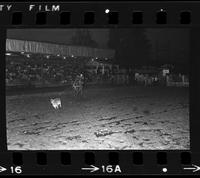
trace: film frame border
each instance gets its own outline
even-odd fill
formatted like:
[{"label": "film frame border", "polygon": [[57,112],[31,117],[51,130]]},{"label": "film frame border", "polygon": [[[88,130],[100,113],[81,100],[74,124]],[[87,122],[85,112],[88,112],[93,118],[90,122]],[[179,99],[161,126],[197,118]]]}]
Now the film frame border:
[{"label": "film frame border", "polygon": [[[115,150],[83,150],[77,151],[73,150],[45,151],[7,151],[6,144],[6,120],[0,120],[1,134],[0,141],[5,144],[0,145],[0,156],[2,164],[6,167],[13,165],[17,166],[22,165],[26,167],[22,174],[89,174],[91,173],[81,171],[81,167],[92,164],[97,165],[113,165],[120,164],[123,173],[109,173],[112,174],[191,174],[191,172],[183,171],[183,166],[191,166],[191,164],[200,164],[200,147],[197,136],[199,132],[197,127],[200,125],[199,121],[194,120],[195,116],[199,115],[198,105],[200,105],[198,89],[200,89],[199,82],[197,84],[199,71],[198,69],[199,63],[197,62],[199,49],[197,45],[194,33],[198,33],[200,23],[198,18],[200,6],[199,2],[166,2],[162,3],[158,2],[128,2],[124,3],[120,2],[115,3],[111,2],[107,3],[103,2],[77,3],[36,3],[34,2],[30,4],[41,5],[48,5],[59,4],[62,8],[61,12],[69,12],[71,17],[69,23],[65,24],[60,24],[60,12],[45,12],[47,19],[46,24],[36,24],[37,10],[30,12],[26,9],[29,3],[15,3],[13,12],[0,12],[0,17],[1,25],[0,29],[1,33],[0,40],[1,50],[0,56],[4,60],[6,29],[15,28],[91,28],[142,28],[146,27],[157,28],[191,28],[191,58],[195,60],[190,60],[191,69],[190,78],[191,83],[190,90],[190,117],[190,137],[191,149],[187,151],[179,150],[155,150],[151,151],[143,150],[127,150],[123,151]],[[105,13],[106,8],[111,10],[109,11],[118,13],[118,23],[110,24],[108,18]],[[91,24],[84,24],[84,12],[94,12],[95,16],[95,23]],[[190,12],[191,18],[191,22],[182,24],[180,20],[180,12]],[[156,18],[156,12],[163,12],[167,13],[166,23],[157,23]],[[2,108],[1,117],[5,117],[5,83],[1,87],[1,101],[4,101],[4,107]],[[13,13],[18,16],[22,16],[21,23],[13,24]],[[137,12],[139,17],[139,23],[133,23],[132,18],[133,12]],[[1,67],[1,78],[4,82],[5,76],[4,72],[5,61],[3,60]],[[98,172],[97,170],[96,174],[108,174],[108,173]],[[12,3],[0,3],[3,4],[14,4]],[[142,15],[142,23],[141,20],[141,13]],[[78,3],[79,7],[77,10]]]}]

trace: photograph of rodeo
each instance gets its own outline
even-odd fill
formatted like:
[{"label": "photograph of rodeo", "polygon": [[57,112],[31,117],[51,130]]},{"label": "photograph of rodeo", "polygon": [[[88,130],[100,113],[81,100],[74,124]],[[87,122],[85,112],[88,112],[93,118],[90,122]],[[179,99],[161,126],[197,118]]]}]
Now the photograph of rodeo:
[{"label": "photograph of rodeo", "polygon": [[186,150],[190,149],[189,106],[189,68],[190,50],[189,46],[190,34],[189,29],[171,28],[137,28],[123,29],[109,28],[100,29],[8,29],[7,33],[5,57],[6,63],[5,69],[6,95],[7,150]]}]

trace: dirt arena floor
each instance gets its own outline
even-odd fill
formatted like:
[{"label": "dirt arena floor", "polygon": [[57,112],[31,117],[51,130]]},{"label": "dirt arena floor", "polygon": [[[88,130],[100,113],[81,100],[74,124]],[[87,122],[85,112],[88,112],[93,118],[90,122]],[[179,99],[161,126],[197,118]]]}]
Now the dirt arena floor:
[{"label": "dirt arena floor", "polygon": [[[82,99],[75,99],[70,90],[64,93],[59,91],[51,92],[34,93],[30,94],[6,96],[7,133],[7,144],[9,150],[101,150],[183,150],[190,149],[189,124],[189,88],[159,87],[107,87],[105,88],[89,88],[84,91],[84,95]],[[50,98],[61,97],[62,107],[60,110],[55,110],[50,103]]]}]

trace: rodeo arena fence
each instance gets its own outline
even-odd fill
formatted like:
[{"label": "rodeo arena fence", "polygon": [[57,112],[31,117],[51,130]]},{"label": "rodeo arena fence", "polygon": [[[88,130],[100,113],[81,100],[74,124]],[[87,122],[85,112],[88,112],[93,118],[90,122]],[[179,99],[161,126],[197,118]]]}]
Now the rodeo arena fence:
[{"label": "rodeo arena fence", "polygon": [[112,62],[115,56],[115,50],[109,49],[103,49],[79,46],[73,46],[49,43],[44,42],[28,41],[12,39],[6,39],[6,85],[7,89],[19,87],[32,87],[36,88],[61,86],[70,85],[73,77],[83,72],[86,84],[88,85],[93,84],[132,85],[140,85],[149,86],[154,85],[177,86],[182,86],[187,87],[189,84],[188,76],[182,74],[176,75],[163,73],[163,69],[159,68],[142,68],[138,69],[130,68],[124,68]]},{"label": "rodeo arena fence", "polygon": [[182,75],[180,73],[177,80],[174,80],[172,75],[168,76],[167,77],[166,79],[167,83],[166,81],[167,86],[171,86],[184,87],[189,87],[189,79],[186,75]]}]

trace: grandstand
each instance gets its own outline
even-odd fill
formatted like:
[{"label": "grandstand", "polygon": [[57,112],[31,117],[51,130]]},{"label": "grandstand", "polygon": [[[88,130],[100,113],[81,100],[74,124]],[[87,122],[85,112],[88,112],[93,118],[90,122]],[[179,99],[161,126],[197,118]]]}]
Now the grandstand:
[{"label": "grandstand", "polygon": [[6,84],[7,88],[18,86],[22,87],[27,86],[41,87],[50,86],[57,86],[67,84],[69,84],[71,80],[76,74],[81,72],[85,73],[86,78],[89,82],[96,81],[97,75],[107,75],[107,80],[112,69],[114,65],[111,62],[115,55],[115,51],[110,49],[102,49],[79,46],[73,46],[58,44],[42,42],[32,41],[28,41],[12,39],[6,39]]}]

